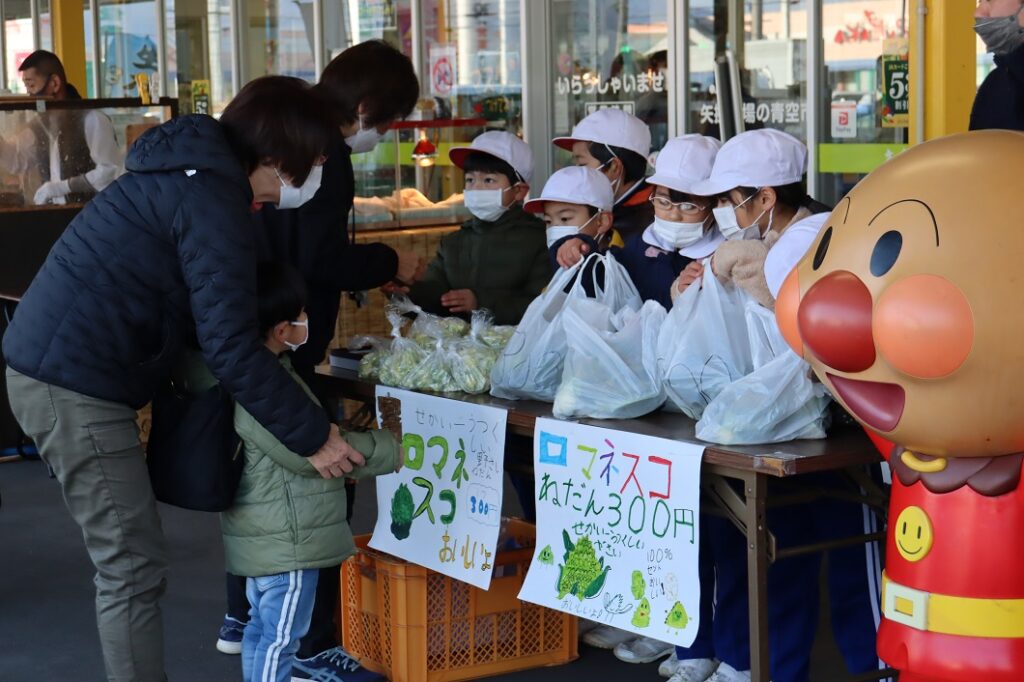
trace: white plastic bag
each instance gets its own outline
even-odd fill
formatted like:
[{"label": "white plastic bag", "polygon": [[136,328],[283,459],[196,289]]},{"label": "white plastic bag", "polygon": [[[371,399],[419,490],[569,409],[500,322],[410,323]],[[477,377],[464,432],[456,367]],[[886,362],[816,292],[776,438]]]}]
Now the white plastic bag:
[{"label": "white plastic bag", "polygon": [[798,439],[825,438],[828,422],[828,397],[822,385],[813,381],[809,365],[789,348],[779,330],[773,312],[751,302],[746,311],[752,357],[756,367],[753,372],[729,385],[708,405],[696,427],[696,437],[710,442],[735,445],[783,442]]},{"label": "white plastic bag", "polygon": [[[561,318],[564,307],[569,300],[588,298],[584,280],[591,285],[595,300],[613,310],[629,307],[637,311],[641,305],[641,299],[624,268],[611,255],[592,254],[571,268],[558,271],[544,292],[530,304],[515,332],[496,363],[491,376],[491,395],[507,399],[532,399],[552,403],[561,380],[566,350],[566,337]],[[603,285],[598,287],[598,265],[603,265]]]},{"label": "white plastic bag", "polygon": [[638,312],[627,306],[614,315],[606,306],[591,300],[573,300],[567,305],[562,317],[568,348],[561,382],[554,400],[553,414],[559,418],[636,418],[657,410],[665,401],[665,393],[657,368],[657,337],[668,313],[657,301],[647,301]]},{"label": "white plastic bag", "polygon": [[662,329],[658,343],[659,369],[670,404],[693,419],[700,419],[707,405],[732,382],[748,374],[753,368],[744,306],[750,297],[735,286],[721,284],[713,274],[709,258],[706,262],[701,286],[691,285],[676,301]]}]

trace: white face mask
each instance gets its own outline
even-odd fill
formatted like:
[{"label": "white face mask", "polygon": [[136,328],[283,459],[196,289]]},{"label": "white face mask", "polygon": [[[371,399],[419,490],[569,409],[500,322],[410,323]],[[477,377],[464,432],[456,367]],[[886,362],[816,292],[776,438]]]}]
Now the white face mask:
[{"label": "white face mask", "polygon": [[592,221],[601,214],[597,213],[580,226],[564,225],[554,225],[547,227],[546,231],[547,241],[547,245],[549,249],[561,239],[579,234]]},{"label": "white face mask", "polygon": [[362,118],[360,118],[360,127],[354,134],[346,137],[345,142],[350,148],[353,154],[365,153],[373,150],[379,141],[383,136],[375,127],[367,128],[363,128]]},{"label": "white face mask", "polygon": [[[622,182],[622,176],[613,180],[609,180],[612,186],[613,194],[617,193],[620,186]],[[616,158],[613,153],[613,158],[602,164],[596,170],[603,172],[605,168],[611,164]],[[611,153],[610,147],[609,152]]]},{"label": "white face mask", "polygon": [[279,173],[278,177],[281,181],[280,197],[276,207],[280,209],[296,209],[311,200],[320,188],[322,179],[322,165],[314,165],[303,184],[299,187],[292,186],[284,182]]},{"label": "white face mask", "polygon": [[666,220],[656,216],[651,227],[654,235],[661,243],[675,250],[689,246],[696,242],[703,236],[707,220],[697,223],[679,222]]},{"label": "white face mask", "polygon": [[[736,206],[717,207],[712,210],[718,228],[726,240],[749,240],[760,239],[761,234],[758,222],[767,210],[760,213],[752,225],[744,227],[739,226],[736,210],[758,195],[755,193]],[[773,217],[773,207],[770,213],[768,230],[771,229]]]},{"label": "white face mask", "polygon": [[308,323],[308,319],[306,320],[298,320],[289,322],[290,325],[304,327],[306,330],[304,339],[298,343],[292,343],[285,341],[285,345],[292,351],[296,350],[307,343],[309,336]]},{"label": "white face mask", "polygon": [[464,190],[464,202],[467,209],[478,219],[485,222],[493,222],[502,216],[509,209],[503,205],[504,192],[513,188],[509,187],[504,189],[494,190]]}]

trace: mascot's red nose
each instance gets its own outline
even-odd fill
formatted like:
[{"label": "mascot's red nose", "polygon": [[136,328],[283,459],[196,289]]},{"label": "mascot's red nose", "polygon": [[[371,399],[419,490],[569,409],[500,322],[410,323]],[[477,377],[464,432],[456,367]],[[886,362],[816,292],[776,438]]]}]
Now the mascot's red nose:
[{"label": "mascot's red nose", "polygon": [[808,350],[829,367],[842,372],[854,373],[866,370],[874,364],[876,355],[872,334],[872,320],[873,300],[870,292],[857,276],[847,271],[835,271],[818,280],[805,294],[798,308],[798,326],[801,337]]}]

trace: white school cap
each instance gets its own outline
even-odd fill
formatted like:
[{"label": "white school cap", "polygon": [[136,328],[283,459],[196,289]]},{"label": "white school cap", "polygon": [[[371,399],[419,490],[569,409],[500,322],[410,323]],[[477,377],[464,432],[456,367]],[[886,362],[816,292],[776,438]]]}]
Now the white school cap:
[{"label": "white school cap", "polygon": [[801,181],[806,171],[807,159],[807,147],[793,136],[778,130],[765,128],[742,133],[728,140],[718,152],[711,175],[706,181],[699,183],[694,189],[696,194],[703,196],[713,196],[723,194],[739,187],[765,188],[782,186]]},{"label": "white school cap", "polygon": [[597,110],[580,121],[572,130],[570,136],[553,138],[553,144],[563,149],[571,151],[574,143],[578,141],[594,142],[624,148],[635,152],[645,158],[650,154],[651,136],[649,127],[640,119],[617,108],[605,108]]},{"label": "white school cap", "polygon": [[787,276],[798,265],[818,236],[831,214],[826,212],[812,215],[788,227],[768,253],[764,266],[764,272],[767,284],[772,297],[776,298]]},{"label": "white school cap", "polygon": [[694,190],[698,183],[705,181],[711,175],[717,153],[722,145],[717,139],[697,134],[690,134],[671,139],[657,155],[655,162],[655,174],[647,179],[647,183],[690,194],[698,194]]},{"label": "white school cap", "polygon": [[534,163],[531,149],[525,142],[512,133],[501,131],[490,131],[483,133],[476,137],[468,147],[454,147],[449,150],[449,158],[455,166],[462,168],[466,157],[473,152],[481,152],[499,159],[509,164],[525,183],[529,183],[532,177]]},{"label": "white school cap", "polygon": [[592,168],[581,166],[570,166],[559,170],[550,176],[544,187],[540,197],[529,200],[523,205],[527,212],[538,213],[543,211],[544,203],[550,201],[590,206],[605,212],[611,212],[614,201],[614,193],[611,183],[604,174]]}]

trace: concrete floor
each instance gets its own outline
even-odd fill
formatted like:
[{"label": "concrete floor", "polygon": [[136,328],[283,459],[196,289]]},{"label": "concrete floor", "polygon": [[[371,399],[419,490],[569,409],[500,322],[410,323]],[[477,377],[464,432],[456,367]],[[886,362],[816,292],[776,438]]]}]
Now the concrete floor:
[{"label": "concrete floor", "polygon": [[[0,653],[0,679],[4,682],[66,681],[75,682],[102,682],[104,675],[94,620],[92,570],[78,530],[65,509],[57,482],[48,478],[44,464],[28,460],[0,464]],[[161,512],[170,547],[171,563],[168,592],[163,602],[166,633],[167,671],[171,681],[207,682],[236,680],[240,677],[239,658],[217,653],[214,643],[224,608],[222,551],[217,516],[162,506]],[[530,671],[492,679],[540,682],[563,680],[570,675],[580,681],[618,680],[658,680],[656,665],[636,666],[620,663],[609,653],[581,647],[581,658],[568,666]],[[817,637],[812,679],[833,682],[844,679],[843,667],[829,635]],[[372,486],[361,486],[353,527],[358,534],[371,531],[376,501]],[[829,633],[826,624],[820,632]]]}]

